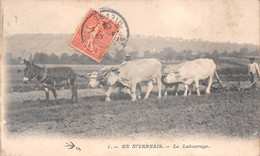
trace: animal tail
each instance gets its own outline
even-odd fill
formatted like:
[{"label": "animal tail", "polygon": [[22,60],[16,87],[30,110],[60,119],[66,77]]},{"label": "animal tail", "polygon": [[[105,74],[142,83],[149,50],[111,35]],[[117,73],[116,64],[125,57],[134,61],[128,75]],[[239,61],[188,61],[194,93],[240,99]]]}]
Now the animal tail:
[{"label": "animal tail", "polygon": [[220,84],[221,87],[223,87],[222,83],[217,73],[217,72],[216,68],[215,71],[214,71],[219,84]]}]

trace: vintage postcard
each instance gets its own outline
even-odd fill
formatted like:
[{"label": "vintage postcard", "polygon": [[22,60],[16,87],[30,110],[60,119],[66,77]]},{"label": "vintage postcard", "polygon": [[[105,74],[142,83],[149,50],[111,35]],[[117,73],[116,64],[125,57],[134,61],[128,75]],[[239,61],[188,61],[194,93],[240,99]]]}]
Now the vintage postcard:
[{"label": "vintage postcard", "polygon": [[256,156],[260,155],[259,148],[260,87],[259,10],[259,0],[186,0],[137,0],[133,1],[121,0],[72,0],[68,1],[58,0],[1,0],[1,151],[1,155],[17,155],[22,156],[45,155],[82,155],[86,156],[149,155],[201,155]]}]

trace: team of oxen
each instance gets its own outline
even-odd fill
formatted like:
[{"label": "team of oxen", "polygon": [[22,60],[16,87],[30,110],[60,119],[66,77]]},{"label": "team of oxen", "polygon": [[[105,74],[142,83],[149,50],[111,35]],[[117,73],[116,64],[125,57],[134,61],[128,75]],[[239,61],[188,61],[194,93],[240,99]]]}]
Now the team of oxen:
[{"label": "team of oxen", "polygon": [[40,67],[28,61],[24,60],[26,67],[24,71],[24,82],[31,81],[34,77],[42,84],[45,90],[47,101],[49,98],[49,90],[52,90],[55,100],[57,100],[57,94],[55,88],[66,85],[70,88],[72,93],[71,102],[73,103],[78,101],[77,90],[74,83],[77,76],[78,76],[90,79],[89,86],[93,88],[101,86],[106,93],[106,101],[110,101],[110,93],[124,90],[131,95],[133,101],[141,98],[141,86],[146,85],[148,86],[144,99],[148,98],[154,84],[157,84],[158,88],[158,98],[161,98],[162,83],[165,87],[165,91],[164,96],[167,96],[167,92],[169,88],[174,87],[177,95],[178,85],[182,83],[185,87],[184,96],[191,95],[194,82],[197,94],[200,97],[199,82],[201,80],[208,79],[208,84],[205,92],[210,95],[210,90],[214,75],[215,75],[220,85],[220,80],[216,70],[216,65],[212,59],[197,59],[192,61],[188,61],[184,63],[168,65],[163,70],[161,62],[156,59],[137,59],[124,62],[120,65],[111,66],[107,66],[98,71],[84,74],[79,74],[69,67],[60,67],[52,68]]}]

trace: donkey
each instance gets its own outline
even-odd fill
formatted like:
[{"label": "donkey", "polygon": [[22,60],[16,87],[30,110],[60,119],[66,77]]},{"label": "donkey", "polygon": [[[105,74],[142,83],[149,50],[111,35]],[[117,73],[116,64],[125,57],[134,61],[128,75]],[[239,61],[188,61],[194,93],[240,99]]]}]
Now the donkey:
[{"label": "donkey", "polygon": [[57,94],[55,88],[56,87],[60,87],[68,85],[72,92],[71,103],[77,103],[78,101],[77,90],[74,85],[77,76],[81,76],[76,73],[72,68],[68,67],[58,67],[52,68],[40,67],[32,62],[31,64],[29,61],[24,60],[24,64],[25,62],[26,67],[24,70],[24,76],[23,81],[24,83],[31,82],[32,79],[35,78],[41,83],[42,83],[45,91],[46,97],[46,98],[49,102],[49,90],[51,90],[55,99],[56,102],[57,100]]}]

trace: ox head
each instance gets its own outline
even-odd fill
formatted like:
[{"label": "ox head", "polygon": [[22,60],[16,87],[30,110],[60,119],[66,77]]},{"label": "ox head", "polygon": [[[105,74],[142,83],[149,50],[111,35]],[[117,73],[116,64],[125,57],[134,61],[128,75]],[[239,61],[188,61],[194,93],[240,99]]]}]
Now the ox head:
[{"label": "ox head", "polygon": [[[102,87],[110,85],[109,83],[108,85],[108,77],[113,76],[113,73],[112,72],[116,70],[116,67],[106,67],[97,72],[96,71],[91,73],[87,74],[90,78],[90,81],[88,86],[92,88],[94,88],[98,86],[101,86]],[[115,83],[113,82],[112,82],[113,84]]]},{"label": "ox head", "polygon": [[166,83],[176,83],[180,81],[180,77],[179,72],[175,71],[171,71],[173,72],[170,72],[164,75],[163,77],[164,77],[163,81]]},{"label": "ox head", "polygon": [[108,71],[107,78],[107,85],[112,86],[110,85],[114,85],[120,78],[119,75],[120,73],[118,68],[112,67],[110,71]]},{"label": "ox head", "polygon": [[24,58],[24,63],[26,66],[26,68],[24,70],[24,76],[23,81],[24,83],[31,82],[32,79],[36,76],[36,72],[34,70],[34,63],[32,62],[31,64],[28,60],[27,62]]},{"label": "ox head", "polygon": [[165,79],[170,72],[167,67],[162,71],[162,73],[161,80],[164,85],[165,82],[166,84]]}]

